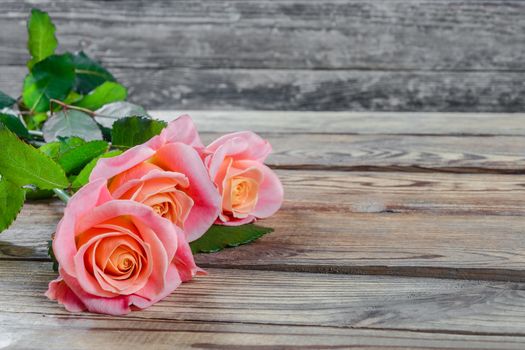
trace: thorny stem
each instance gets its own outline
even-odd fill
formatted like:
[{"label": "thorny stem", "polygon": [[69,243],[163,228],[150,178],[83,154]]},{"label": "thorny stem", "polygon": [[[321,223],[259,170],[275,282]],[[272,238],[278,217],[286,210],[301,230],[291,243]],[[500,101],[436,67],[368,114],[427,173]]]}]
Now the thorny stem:
[{"label": "thorny stem", "polygon": [[[96,115],[96,113],[88,109],[76,106],[69,105],[61,101],[54,99],[50,99],[50,103],[54,103],[61,106],[65,109],[69,109],[76,110],[83,112],[91,116],[91,117],[95,117]],[[52,109],[51,106],[52,105],[50,105],[50,109]]]},{"label": "thorny stem", "polygon": [[65,191],[61,189],[56,188],[52,190],[57,196],[60,199],[65,203],[67,204],[70,198],[70,197]]}]

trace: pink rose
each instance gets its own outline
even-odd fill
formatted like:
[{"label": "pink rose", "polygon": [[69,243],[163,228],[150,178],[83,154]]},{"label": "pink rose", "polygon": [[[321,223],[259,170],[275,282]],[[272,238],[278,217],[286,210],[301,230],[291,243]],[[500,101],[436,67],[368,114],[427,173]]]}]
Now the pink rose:
[{"label": "pink rose", "polygon": [[118,157],[100,159],[90,176],[90,181],[98,179],[106,179],[109,183],[108,188],[114,199],[129,199],[143,203],[153,208],[155,212],[171,221],[175,225],[183,229],[189,241],[193,241],[205,233],[214,222],[220,211],[220,195],[211,180],[198,152],[203,147],[196,130],[189,116],[182,116],[168,125],[161,133],[144,144],[131,148]]},{"label": "pink rose", "polygon": [[114,315],[121,315],[130,312],[132,308],[143,309],[164,298],[176,289],[180,283],[190,279],[201,270],[195,265],[191,251],[182,231],[167,220],[159,216],[148,206],[134,201],[126,200],[114,200],[110,194],[105,180],[97,180],[85,186],[73,196],[66,207],[63,219],[59,223],[53,243],[53,249],[59,265],[60,278],[50,283],[46,294],[50,299],[57,300],[72,312],[88,311]]},{"label": "pink rose", "polygon": [[281,207],[283,200],[283,190],[282,185],[275,173],[263,163],[272,150],[270,144],[252,132],[239,132],[226,135],[213,142],[202,151],[211,177],[218,189],[222,197],[222,210],[216,223],[227,225],[239,225],[251,222],[258,218],[265,218],[274,214]]}]

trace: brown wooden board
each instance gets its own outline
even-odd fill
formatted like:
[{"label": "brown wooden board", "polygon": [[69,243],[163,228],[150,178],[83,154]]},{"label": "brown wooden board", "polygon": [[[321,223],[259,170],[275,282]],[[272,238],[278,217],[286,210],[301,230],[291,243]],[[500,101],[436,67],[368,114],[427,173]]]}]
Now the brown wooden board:
[{"label": "brown wooden board", "polygon": [[[375,135],[304,134],[261,133],[261,136],[269,140],[273,147],[273,151],[267,162],[271,166],[284,169],[335,170],[352,170],[426,172],[488,173],[498,173],[521,174],[525,173],[525,138],[521,136],[474,136],[470,137],[450,136]],[[202,137],[205,142],[210,142],[221,135],[204,133]]]},{"label": "brown wooden board", "polygon": [[[525,200],[522,177],[505,175],[419,174],[389,173],[355,173],[278,171],[284,183],[286,202],[277,215],[260,223],[275,228],[275,232],[267,235],[253,244],[212,254],[198,255],[197,260],[203,266],[212,267],[341,273],[348,274],[376,274],[519,281],[525,281],[524,232],[525,219],[523,205]],[[0,249],[2,259],[47,259],[47,242],[62,214],[63,205],[57,201],[38,204],[27,204],[17,221],[8,231],[2,233]]]},{"label": "brown wooden board", "polygon": [[[515,283],[403,278],[395,277],[333,275],[302,273],[209,269],[209,275],[184,284],[164,300],[143,311],[134,312],[123,318],[89,314],[71,314],[55,302],[47,299],[44,295],[48,282],[56,276],[49,263],[3,261],[0,267],[2,278],[0,282],[0,308],[4,316],[0,316],[0,327],[20,327],[24,322],[29,329],[32,321],[36,323],[36,330],[61,326],[76,329],[94,327],[102,330],[119,329],[132,337],[133,329],[170,331],[179,321],[247,324],[293,326],[321,326],[331,333],[333,327],[344,329],[408,330],[418,334],[430,332],[469,335],[505,335],[525,338],[525,314],[523,285]],[[33,315],[49,315],[36,320]],[[20,321],[12,321],[17,314]]]}]

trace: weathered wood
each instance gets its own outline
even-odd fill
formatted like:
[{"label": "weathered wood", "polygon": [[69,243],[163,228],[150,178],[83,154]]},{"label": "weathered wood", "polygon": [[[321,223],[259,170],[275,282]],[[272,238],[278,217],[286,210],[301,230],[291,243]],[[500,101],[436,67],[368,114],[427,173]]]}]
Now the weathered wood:
[{"label": "weathered wood", "polygon": [[[394,111],[523,112],[525,103],[525,72],[471,72],[389,71],[321,70],[232,69],[204,69],[182,68],[150,69],[120,68],[111,70],[121,82],[129,88],[131,100],[152,109],[211,109],[222,110],[241,109],[264,110],[355,110]],[[11,66],[1,66],[0,89],[14,96],[20,94],[23,78],[27,72],[25,67]]]},{"label": "weathered wood", "polygon": [[[321,326],[360,329],[409,330],[416,332],[437,332],[463,334],[512,335],[525,339],[525,303],[522,284],[513,283],[401,278],[370,276],[354,276],[210,269],[210,274],[183,285],[167,298],[146,310],[132,313],[114,324],[108,323],[119,318],[82,314],[75,316],[66,311],[54,301],[47,300],[43,294],[49,281],[56,276],[49,263],[25,262],[3,262],[0,266],[0,309],[7,315],[16,313],[22,320],[27,313],[50,315],[50,326],[63,324],[72,328],[96,326],[97,321],[107,319],[109,322],[101,322],[101,329],[117,329],[120,322],[127,325],[123,332],[139,327],[143,329],[158,327],[169,330],[173,321],[233,322],[237,323],[292,326]],[[7,323],[0,318],[0,326]],[[47,316],[39,324],[46,322]]]},{"label": "weathered wood", "polygon": [[107,1],[76,1],[73,6],[69,0],[4,0],[1,5],[0,22],[0,65],[19,65],[27,59],[25,45],[26,31],[25,22],[31,7],[38,6],[49,11],[57,25],[59,39],[64,49],[83,49],[101,59],[110,66],[164,68],[169,67],[327,69],[422,70],[474,71],[478,70],[523,71],[522,58],[525,54],[523,35],[525,31],[525,4],[519,0],[464,1],[452,0],[408,1],[350,1],[330,0],[321,2],[304,0],[226,1],[175,1],[164,0],[152,2],[147,0]]},{"label": "weathered wood", "polygon": [[[419,172],[424,171],[433,171],[467,173],[498,173],[521,174],[525,173],[525,140],[522,136],[510,137],[501,136],[493,137],[426,136],[398,135],[356,135],[322,134],[270,134],[260,133],[269,140],[273,147],[273,152],[268,159],[267,163],[275,168],[294,169],[366,170]],[[202,133],[202,139],[206,142],[210,142],[221,135]]]},{"label": "weathered wood", "polygon": [[[306,172],[279,171],[286,193],[284,207],[274,217],[260,222],[277,230],[253,244],[212,254],[197,255],[198,262],[207,267],[369,274],[377,274],[519,281],[525,281],[525,243],[523,239],[525,192],[521,176],[431,174]],[[47,260],[47,241],[61,216],[62,204],[56,200],[47,204],[27,204],[14,225],[0,236],[0,259]]]},{"label": "weathered wood", "polygon": [[285,188],[285,210],[317,210],[324,207],[330,210],[351,213],[420,213],[440,215],[478,215],[525,216],[525,178],[519,175],[452,174],[436,173],[391,173],[357,172],[353,173],[330,171],[294,171],[278,170],[277,172]]},{"label": "weathered wood", "polygon": [[234,349],[343,349],[356,348],[397,350],[402,349],[456,350],[463,349],[482,350],[486,349],[503,350],[522,350],[525,345],[525,339],[520,336],[510,336],[401,331],[341,328],[335,327],[273,325],[241,323],[178,321],[164,319],[141,321],[128,318],[112,318],[74,315],[1,313],[0,316],[1,344],[12,350],[19,349],[23,350],[42,348],[60,350],[106,348],[111,344],[111,349],[117,350],[140,349],[219,349],[229,350]]},{"label": "weathered wood", "polygon": [[183,114],[190,114],[200,132],[217,132],[224,133],[242,130],[251,130],[258,133],[304,133],[355,134],[412,135],[487,136],[491,135],[506,136],[525,136],[525,113],[446,113],[402,112],[338,112],[254,111],[237,111],[171,110],[153,110],[148,112],[154,117],[168,122]]}]

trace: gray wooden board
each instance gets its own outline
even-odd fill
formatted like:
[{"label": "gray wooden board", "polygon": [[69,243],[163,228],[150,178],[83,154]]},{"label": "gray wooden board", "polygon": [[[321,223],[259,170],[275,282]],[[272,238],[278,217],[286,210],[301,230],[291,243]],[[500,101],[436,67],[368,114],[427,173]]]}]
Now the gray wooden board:
[{"label": "gray wooden board", "polygon": [[111,67],[154,68],[179,67],[214,68],[356,69],[381,70],[517,71],[523,71],[525,19],[525,3],[517,0],[464,1],[452,0],[401,1],[329,0],[320,2],[308,0],[174,1],[165,0],[87,1],[55,0],[3,0],[0,6],[0,65],[20,65],[27,57],[24,43],[26,35],[25,21],[31,7],[38,6],[50,12],[58,27],[58,35],[63,48],[71,50],[82,49],[99,58]]},{"label": "gray wooden board", "polygon": [[[489,112],[523,112],[525,103],[525,72],[487,72],[389,71],[325,70],[231,69],[164,68],[160,69],[116,68],[111,70],[122,83],[129,88],[131,101],[144,105],[149,109],[214,109],[218,110],[241,109],[266,110],[356,110],[392,111]],[[28,70],[24,66],[1,66],[0,90],[17,97],[20,93],[23,79]]]},{"label": "gray wooden board", "polygon": [[237,111],[233,110],[223,111],[195,110],[151,110],[147,112],[154,118],[169,122],[184,114],[190,115],[200,132],[216,132],[227,133],[242,130],[249,130],[259,133],[300,133],[304,134],[323,133],[333,134],[410,135],[430,136],[435,135],[462,136],[525,136],[525,113],[452,113],[396,112],[332,112],[328,111],[318,112],[272,111]]},{"label": "gray wooden board", "polygon": [[74,50],[82,49],[103,61],[132,91],[131,98],[150,108],[328,110],[479,111],[512,112],[523,111],[525,91],[522,60],[524,54],[523,35],[525,28],[524,4],[520,1],[476,1],[468,2],[453,0],[403,1],[350,1],[332,0],[321,2],[305,0],[279,1],[131,1],[19,1],[7,0],[0,5],[0,89],[18,95],[24,73],[23,65],[27,59],[25,21],[32,6],[39,6],[51,13],[57,24],[62,49]]},{"label": "gray wooden board", "polygon": [[111,344],[111,350],[146,349],[199,349],[203,350],[216,349],[230,350],[235,349],[257,350],[274,349],[343,349],[356,348],[397,350],[402,349],[456,350],[461,349],[483,350],[487,349],[502,350],[522,350],[525,345],[525,337],[517,335],[457,334],[450,332],[420,332],[397,330],[358,329],[322,326],[301,326],[222,322],[212,321],[179,321],[167,319],[151,319],[147,320],[125,318],[99,317],[91,315],[36,314],[28,313],[15,313],[0,313],[0,329],[2,333],[2,345],[6,345],[8,349],[37,349],[41,348],[60,350],[106,348]]}]

